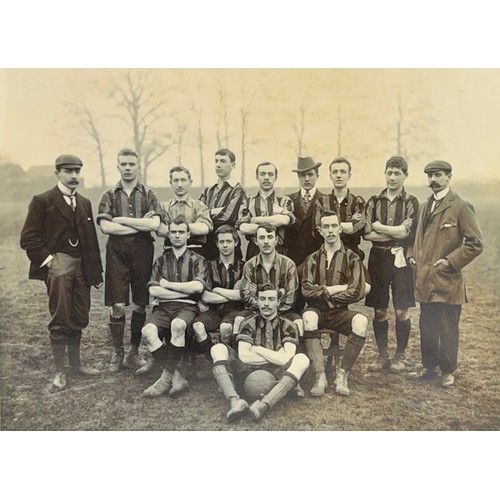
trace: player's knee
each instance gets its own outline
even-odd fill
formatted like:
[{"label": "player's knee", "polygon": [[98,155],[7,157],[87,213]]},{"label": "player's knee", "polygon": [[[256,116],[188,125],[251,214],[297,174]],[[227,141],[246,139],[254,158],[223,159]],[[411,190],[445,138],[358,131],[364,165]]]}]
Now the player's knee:
[{"label": "player's knee", "polygon": [[374,313],[374,317],[375,321],[381,322],[387,320],[387,309],[375,309]]},{"label": "player's knee", "polygon": [[366,337],[366,333],[368,324],[368,320],[366,316],[359,314],[358,314],[352,318],[352,332],[359,336]]},{"label": "player's knee", "polygon": [[245,318],[241,316],[237,316],[234,321],[233,326],[233,333],[235,334],[239,333],[240,326],[244,319]]},{"label": "player's knee", "polygon": [[196,340],[199,342],[203,341],[206,338],[207,334],[204,324],[201,322],[195,322],[192,327]]},{"label": "player's knee", "polygon": [[318,314],[312,311],[307,311],[302,314],[304,330],[309,331],[317,330],[318,326]]},{"label": "player's knee", "polygon": [[409,320],[409,313],[408,309],[396,309],[396,311],[395,312],[397,321],[406,321],[408,318]]},{"label": "player's knee", "polygon": [[363,295],[364,297],[368,295],[370,293],[371,289],[371,285],[369,283],[365,283],[365,290]]},{"label": "player's knee", "polygon": [[148,323],[141,329],[143,341],[149,344],[151,344],[154,340],[158,339],[158,331],[157,326],[151,323]]},{"label": "player's knee", "polygon": [[227,348],[224,344],[220,343],[215,345],[211,348],[210,352],[212,359],[214,362],[224,360],[228,360],[229,358],[229,352]]},{"label": "player's knee", "polygon": [[171,342],[173,346],[180,347],[185,347],[185,340],[186,324],[184,320],[175,317],[171,324]]},{"label": "player's knee", "polygon": [[117,303],[119,304],[114,304],[112,307],[112,316],[116,318],[120,318],[125,315],[125,304],[123,303]]},{"label": "player's knee", "polygon": [[299,367],[305,371],[309,367],[310,361],[308,357],[303,353],[299,353],[294,356],[294,361],[296,361]]},{"label": "player's knee", "polygon": [[302,319],[297,319],[293,321],[296,325],[298,329],[300,337],[301,336],[303,336],[304,332],[304,323]]},{"label": "player's knee", "polygon": [[146,311],[146,307],[143,305],[139,305],[134,303],[132,307],[133,311],[140,314],[144,314]]},{"label": "player's knee", "polygon": [[220,328],[219,326],[220,337],[222,342],[229,342],[230,339],[233,333],[233,329],[231,324],[229,323],[221,323]]}]

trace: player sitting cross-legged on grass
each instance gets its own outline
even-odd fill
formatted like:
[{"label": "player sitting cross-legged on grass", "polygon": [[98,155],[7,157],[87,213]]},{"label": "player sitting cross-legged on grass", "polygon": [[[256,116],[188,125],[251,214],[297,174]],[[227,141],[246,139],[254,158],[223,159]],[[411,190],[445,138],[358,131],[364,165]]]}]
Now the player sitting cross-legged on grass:
[{"label": "player sitting cross-legged on grass", "polygon": [[[240,332],[236,338],[238,352],[221,343],[214,345],[210,351],[214,362],[213,374],[224,395],[231,405],[226,417],[232,422],[242,416],[248,409],[253,419],[258,420],[271,408],[275,406],[285,395],[295,387],[309,366],[309,360],[305,354],[296,353],[299,335],[297,326],[287,319],[278,315],[278,308],[280,291],[271,282],[258,286],[257,297],[259,312],[245,319],[241,325]],[[249,371],[258,369],[269,371],[279,380],[269,392],[249,406],[247,402],[238,395],[233,376],[233,369],[238,372]]]}]

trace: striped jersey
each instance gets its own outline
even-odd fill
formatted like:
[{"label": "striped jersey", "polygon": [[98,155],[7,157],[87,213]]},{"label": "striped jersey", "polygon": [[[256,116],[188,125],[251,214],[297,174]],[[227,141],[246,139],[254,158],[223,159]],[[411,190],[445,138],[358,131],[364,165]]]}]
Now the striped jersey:
[{"label": "striped jersey", "polygon": [[211,217],[216,228],[224,224],[229,224],[234,227],[239,217],[240,209],[244,203],[246,196],[243,186],[238,182],[233,186],[226,180],[220,188],[218,182],[210,187],[205,188],[199,198],[209,209],[219,208],[223,207],[223,210],[218,214]]}]

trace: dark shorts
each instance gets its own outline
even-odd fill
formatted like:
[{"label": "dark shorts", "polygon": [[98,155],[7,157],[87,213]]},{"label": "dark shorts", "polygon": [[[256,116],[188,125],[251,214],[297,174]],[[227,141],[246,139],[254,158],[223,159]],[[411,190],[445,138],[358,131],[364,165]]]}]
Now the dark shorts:
[{"label": "dark shorts", "polygon": [[410,307],[415,307],[413,271],[409,265],[403,268],[396,268],[394,265],[394,256],[389,249],[371,248],[368,263],[368,267],[371,283],[371,291],[367,296],[364,305],[378,309],[387,309],[389,304],[389,288],[392,292],[393,305],[395,309],[406,309]]},{"label": "dark shorts", "polygon": [[106,247],[105,294],[105,305],[110,306],[120,303],[129,304],[129,287],[132,293],[132,302],[138,305],[145,306],[149,304],[149,294],[147,286],[151,276],[154,253],[153,242],[142,237],[132,236],[123,236],[121,237],[109,238]]},{"label": "dark shorts", "polygon": [[241,315],[241,309],[242,305],[240,304],[237,308],[233,308],[229,307],[220,309],[211,309],[205,312],[200,314],[194,319],[193,323],[199,322],[203,324],[207,332],[214,332],[219,329],[221,323],[230,323],[232,326],[236,317]]},{"label": "dark shorts", "polygon": [[159,338],[168,338],[170,334],[170,328],[173,318],[183,319],[187,326],[186,333],[186,338],[191,337],[191,326],[194,319],[199,313],[197,305],[179,302],[166,302],[154,307],[152,312],[147,319],[146,324],[151,323],[155,325],[158,329]]},{"label": "dark shorts", "polygon": [[[318,329],[330,329],[348,336],[352,333],[352,318],[361,313],[350,310],[347,308],[343,308],[331,309],[323,311],[313,307],[309,307],[304,310],[304,313],[310,311],[315,312],[318,316]],[[307,331],[303,336],[307,337]]]}]

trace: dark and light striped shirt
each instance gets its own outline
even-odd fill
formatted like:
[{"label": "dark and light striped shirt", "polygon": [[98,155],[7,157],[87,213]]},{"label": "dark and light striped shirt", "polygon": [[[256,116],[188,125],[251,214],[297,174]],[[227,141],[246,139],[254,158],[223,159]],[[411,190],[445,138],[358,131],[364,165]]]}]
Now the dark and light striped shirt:
[{"label": "dark and light striped shirt", "polygon": [[365,207],[366,224],[365,229],[366,234],[372,231],[372,223],[376,221],[389,226],[399,226],[407,219],[412,219],[412,224],[409,236],[405,239],[396,239],[385,242],[374,242],[374,246],[378,246],[391,247],[395,245],[406,247],[414,239],[419,205],[419,200],[413,195],[408,193],[403,189],[400,194],[391,201],[387,195],[387,189],[385,189],[378,195],[371,196]]},{"label": "dark and light striped shirt", "polygon": [[227,268],[219,259],[207,261],[208,274],[210,279],[210,289],[217,287],[228,289],[234,289],[235,283],[242,278],[244,262],[240,260],[235,260],[234,264],[230,264]]},{"label": "dark and light striped shirt", "polygon": [[[104,219],[111,221],[113,217],[124,217],[142,218],[149,212],[159,213],[160,206],[158,198],[155,192],[151,189],[140,183],[134,187],[129,198],[120,180],[115,186],[106,190],[101,197],[98,210],[97,223]],[[150,233],[141,231],[137,235],[152,239]]]},{"label": "dark and light striped shirt", "polygon": [[[321,219],[321,214],[326,210],[333,210],[339,217],[340,222],[352,222],[354,234],[341,233],[340,237],[345,246],[356,252],[361,241],[361,236],[363,235],[365,226],[365,202],[362,197],[354,195],[348,190],[345,198],[339,203],[333,191],[328,195],[323,196],[317,199],[314,208],[314,215],[313,236],[321,241],[324,241],[319,231]],[[358,221],[352,221],[352,216],[359,213],[362,218]]]},{"label": "dark and light striped shirt", "polygon": [[[162,220],[166,225],[178,216],[181,215],[185,217],[189,224],[194,223],[205,223],[211,232],[213,229],[213,224],[208,207],[201,201],[188,196],[186,200],[178,200],[173,198],[165,202],[160,202],[160,211]],[[192,235],[187,244],[198,244],[203,245],[206,241],[206,235]],[[166,241],[169,244],[168,238]]]},{"label": "dark and light striped shirt", "polygon": [[[344,308],[349,304],[357,302],[363,298],[365,290],[366,269],[358,256],[354,252],[342,245],[340,249],[334,253],[328,265],[327,255],[324,244],[320,249],[309,256],[305,262],[302,277],[302,293],[309,307],[316,307],[321,310],[326,310],[336,308]],[[347,285],[348,289],[333,296],[329,294],[327,287],[334,285]]]},{"label": "dark and light striped shirt", "polygon": [[259,285],[267,283],[271,283],[284,291],[280,299],[279,312],[283,313],[290,310],[294,306],[297,296],[299,284],[296,266],[294,262],[289,258],[276,252],[273,264],[268,273],[264,267],[262,261],[262,257],[260,253],[249,260],[243,267],[243,275],[240,289],[242,300],[246,308],[257,310],[257,295],[250,290],[251,284]]},{"label": "dark and light striped shirt", "polygon": [[[198,254],[188,249],[177,259],[172,249],[167,249],[154,263],[150,282],[148,284],[148,288],[151,286],[159,286],[161,278],[174,282],[187,282],[196,280],[201,282],[204,288],[208,287],[210,283],[206,263],[204,258]],[[172,299],[175,301],[194,303],[201,297],[201,294],[197,294],[188,299]]]},{"label": "dark and light striped shirt", "polygon": [[241,341],[249,343],[253,345],[258,345],[274,351],[281,349],[286,342],[291,342],[297,346],[299,342],[299,335],[297,327],[293,322],[285,318],[278,316],[271,320],[266,319],[258,313],[247,318],[241,323],[240,332],[236,338],[237,342]]},{"label": "dark and light striped shirt", "polygon": [[[295,223],[296,218],[293,212],[294,208],[292,200],[287,196],[278,196],[274,191],[266,198],[262,198],[259,192],[247,199],[241,210],[239,220],[235,223],[238,230],[242,223],[250,223],[252,217],[269,216],[276,215],[275,210],[276,205],[284,209],[282,215],[287,215],[290,219],[289,225]],[[280,249],[284,244],[285,227],[282,226],[277,229],[277,245]],[[247,240],[252,240],[255,245],[257,244],[255,235],[247,236]]]},{"label": "dark and light striped shirt", "polygon": [[245,190],[239,182],[232,186],[226,180],[219,189],[219,183],[217,183],[210,187],[205,188],[199,198],[210,210],[216,208],[224,208],[219,214],[212,216],[215,229],[224,224],[228,224],[235,226],[239,216],[240,209],[244,204],[246,197]]}]

